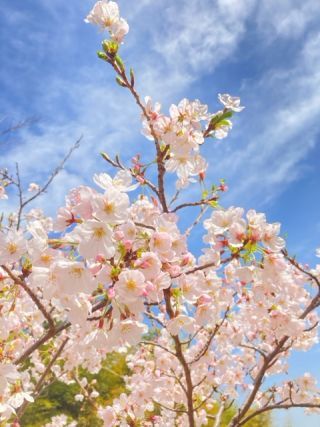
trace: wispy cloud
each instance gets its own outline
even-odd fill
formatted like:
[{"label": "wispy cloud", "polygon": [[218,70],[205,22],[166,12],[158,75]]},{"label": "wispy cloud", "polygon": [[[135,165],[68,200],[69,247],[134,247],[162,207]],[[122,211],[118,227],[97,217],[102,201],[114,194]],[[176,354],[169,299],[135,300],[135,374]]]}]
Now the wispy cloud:
[{"label": "wispy cloud", "polygon": [[320,14],[318,1],[312,0],[304,0],[303,2],[299,0],[269,0],[264,2],[260,2],[257,15],[257,21],[260,31],[266,36],[268,41],[273,40],[277,37],[281,37],[291,39],[296,39],[303,34],[308,26],[319,20]]},{"label": "wispy cloud", "polygon": [[154,35],[154,48],[161,55],[171,68],[177,68],[183,73],[208,73],[227,58],[232,55],[245,32],[246,21],[252,12],[255,0],[221,0],[214,2],[207,0],[189,2],[179,1],[167,3],[163,13],[164,24],[162,33]]},{"label": "wispy cloud", "polygon": [[[318,120],[320,108],[320,94],[318,90],[320,79],[319,67],[320,63],[320,56],[318,48],[320,40],[320,32],[309,36],[300,54],[296,59],[295,65],[291,70],[280,68],[267,72],[261,79],[256,82],[251,81],[242,88],[243,92],[250,90],[251,94],[248,98],[251,108],[244,111],[241,123],[242,136],[236,130],[235,137],[239,139],[236,149],[234,144],[232,155],[228,155],[228,148],[221,148],[219,159],[212,158],[217,174],[228,174],[233,183],[228,199],[241,200],[245,202],[257,200],[261,203],[266,203],[280,194],[293,181],[298,178],[306,166],[303,161],[316,144],[319,137],[319,131]],[[263,108],[254,108],[259,99],[263,100]],[[242,123],[247,120],[247,124]]]}]

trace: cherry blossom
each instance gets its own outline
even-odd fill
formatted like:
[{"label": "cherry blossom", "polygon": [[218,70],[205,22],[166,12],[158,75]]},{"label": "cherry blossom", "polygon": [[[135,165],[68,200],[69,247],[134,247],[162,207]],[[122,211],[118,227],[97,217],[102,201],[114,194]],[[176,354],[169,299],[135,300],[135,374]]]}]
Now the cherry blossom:
[{"label": "cherry blossom", "polygon": [[[85,20],[108,30],[112,40],[104,41],[99,57],[115,72],[119,85],[129,91],[140,109],[142,132],[154,154],[136,154],[129,163],[102,153],[103,160],[114,168],[112,173],[96,173],[93,178],[96,189],[83,185],[71,190],[54,218],[47,217],[39,208],[26,212],[20,203],[14,215],[3,215],[0,236],[0,421],[7,424],[18,423],[27,405],[37,398],[42,389],[56,378],[67,383],[77,380],[81,391],[74,397],[80,406],[90,399],[105,426],[190,427],[208,425],[213,408],[218,408],[215,424],[234,400],[239,407],[228,426],[239,427],[261,413],[275,409],[304,408],[309,411],[320,411],[320,391],[313,376],[307,372],[295,379],[288,375],[292,352],[311,350],[318,342],[320,294],[320,265],[306,266],[290,255],[279,222],[269,223],[264,213],[233,206],[226,208],[222,197],[228,186],[222,179],[218,185],[207,182],[206,174],[209,164],[202,154],[208,138],[223,139],[232,128],[232,115],[243,110],[239,98],[225,94],[217,96],[224,109],[213,113],[198,100],[183,99],[169,107],[168,115],[149,97],[141,98],[135,86],[135,77],[132,69],[128,72],[119,52],[123,39],[129,28],[116,3],[111,1],[98,1]],[[110,351],[125,354],[130,373],[124,379],[127,390],[104,407],[98,391],[87,378],[77,378],[80,366],[92,373],[98,373]],[[47,426],[76,425],[65,414],[58,414]],[[197,249],[188,237],[197,231]],[[0,199],[6,198],[4,183],[0,187]],[[192,194],[182,191],[193,184]],[[174,180],[178,191],[171,195]]]},{"label": "cherry blossom", "polygon": [[233,97],[228,94],[219,94],[218,96],[219,100],[225,107],[226,108],[236,112],[239,112],[243,110],[245,108],[241,106],[240,105],[240,98],[238,97]]}]

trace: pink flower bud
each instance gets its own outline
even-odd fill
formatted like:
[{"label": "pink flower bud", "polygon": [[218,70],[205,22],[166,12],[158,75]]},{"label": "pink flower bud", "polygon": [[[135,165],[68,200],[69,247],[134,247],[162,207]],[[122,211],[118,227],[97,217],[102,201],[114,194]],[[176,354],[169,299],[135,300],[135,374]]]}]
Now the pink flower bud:
[{"label": "pink flower bud", "polygon": [[188,265],[189,261],[190,263],[190,256],[189,254],[185,254],[185,256],[184,254],[181,262],[181,266],[185,266]]},{"label": "pink flower bud", "polygon": [[229,191],[227,190],[229,189],[228,186],[226,184],[222,184],[219,186],[219,190],[223,192]]},{"label": "pink flower bud", "polygon": [[90,268],[90,272],[94,275],[96,275],[101,269],[101,264],[96,264],[98,263],[91,265]]},{"label": "pink flower bud", "polygon": [[120,241],[124,239],[124,234],[121,230],[117,230],[114,234],[114,238],[118,241]]},{"label": "pink flower bud", "polygon": [[156,288],[154,284],[152,282],[148,281],[147,283],[146,281],[146,289],[147,293],[154,291]]},{"label": "pink flower bud", "polygon": [[137,181],[141,183],[142,184],[146,183],[145,182],[145,180],[143,176],[139,175],[136,176]]},{"label": "pink flower bud", "polygon": [[104,256],[105,255],[99,254],[95,257],[96,262],[100,263],[102,263],[100,264],[105,263],[106,260]]},{"label": "pink flower bud", "polygon": [[158,207],[158,202],[156,198],[152,196],[151,195],[151,199],[155,207]]},{"label": "pink flower bud", "polygon": [[124,246],[127,251],[131,250],[132,248],[132,241],[130,240],[125,240],[124,242]]},{"label": "pink flower bud", "polygon": [[139,163],[140,158],[140,154],[136,154],[136,156],[135,156],[131,159],[133,164]]},{"label": "pink flower bud", "polygon": [[208,295],[201,295],[198,300],[198,304],[200,305],[204,304],[208,304],[208,303],[212,302],[212,298]]},{"label": "pink flower bud", "polygon": [[206,175],[204,171],[203,171],[199,173],[199,179],[202,183],[203,180],[204,182],[205,176]]},{"label": "pink flower bud", "polygon": [[108,291],[108,297],[111,299],[113,299],[115,295],[115,290],[114,288],[110,288]]}]

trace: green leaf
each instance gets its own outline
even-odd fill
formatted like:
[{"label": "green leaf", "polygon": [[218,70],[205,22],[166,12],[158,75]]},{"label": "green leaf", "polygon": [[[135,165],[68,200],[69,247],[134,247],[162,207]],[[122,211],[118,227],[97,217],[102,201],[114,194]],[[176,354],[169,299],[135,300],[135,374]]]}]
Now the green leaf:
[{"label": "green leaf", "polygon": [[120,56],[118,55],[116,55],[115,60],[116,63],[121,71],[125,71],[125,66]]},{"label": "green leaf", "polygon": [[112,40],[104,40],[102,43],[102,47],[105,53],[110,56],[113,57],[117,54],[119,46],[118,43]]},{"label": "green leaf", "polygon": [[214,201],[210,201],[208,204],[213,208],[218,208],[219,206],[219,204],[217,200],[212,200]]},{"label": "green leaf", "polygon": [[224,120],[229,118],[232,117],[233,113],[232,111],[227,111],[225,112],[219,113],[212,118],[210,122],[210,126],[211,128],[215,128],[217,124]]},{"label": "green leaf", "polygon": [[97,51],[97,56],[101,59],[107,62],[111,62],[110,61],[108,57],[105,52],[99,51]]},{"label": "green leaf", "polygon": [[130,78],[131,86],[133,87],[135,83],[135,79],[134,72],[132,68],[130,68]]},{"label": "green leaf", "polygon": [[116,77],[116,81],[121,87],[125,87],[126,88],[127,86],[125,82],[118,76]]},{"label": "green leaf", "polygon": [[207,198],[209,193],[208,190],[204,190],[202,193],[202,199],[206,199]]},{"label": "green leaf", "polygon": [[104,160],[106,160],[108,162],[111,160],[107,153],[103,152],[100,153],[100,154]]}]

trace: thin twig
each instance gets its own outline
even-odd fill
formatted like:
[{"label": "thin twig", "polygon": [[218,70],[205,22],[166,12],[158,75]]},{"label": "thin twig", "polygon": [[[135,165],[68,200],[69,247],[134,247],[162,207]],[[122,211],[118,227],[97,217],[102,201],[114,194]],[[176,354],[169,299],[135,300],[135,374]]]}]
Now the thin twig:
[{"label": "thin twig", "polygon": [[187,229],[184,234],[187,237],[189,237],[190,234],[196,225],[198,225],[202,218],[206,212],[209,206],[207,204],[206,206],[202,206],[200,212],[194,221]]},{"label": "thin twig", "polygon": [[300,403],[298,404],[293,403],[289,404],[276,404],[256,410],[256,411],[249,415],[240,422],[234,426],[237,426],[235,427],[241,426],[248,422],[251,419],[262,413],[269,411],[271,411],[276,409],[280,409],[301,408],[316,408],[320,409],[320,404],[306,403]]},{"label": "thin twig", "polygon": [[176,357],[176,354],[174,352],[159,344],[151,341],[140,341],[140,344],[145,345],[150,345],[156,347],[158,347],[172,355]]},{"label": "thin twig", "polygon": [[[68,337],[63,340],[63,341],[51,360],[46,367],[45,371],[43,372],[34,389],[34,395],[37,396],[41,390],[42,387],[45,381],[46,377],[49,373],[52,367],[56,361],[62,353],[69,339]],[[25,400],[23,404],[20,407],[17,412],[18,417],[21,418],[27,406],[28,406],[29,402]]]},{"label": "thin twig", "polygon": [[1,267],[8,275],[14,282],[17,285],[23,288],[24,290],[30,297],[39,309],[48,322],[49,324],[50,329],[54,329],[54,322],[51,316],[46,309],[35,293],[28,286],[25,281],[17,276],[5,265],[1,265]]},{"label": "thin twig", "polygon": [[[58,325],[51,329],[47,332],[22,353],[22,355],[17,358],[14,362],[17,366],[22,363],[36,350],[50,339],[54,337],[64,330],[69,328],[71,325],[71,323],[69,320]],[[107,304],[107,300],[104,300],[94,305],[91,311],[92,313],[102,308]],[[91,319],[88,316],[87,320]]]},{"label": "thin twig", "polygon": [[32,117],[20,121],[12,125],[5,129],[0,132],[0,136],[3,136],[17,131],[24,127],[28,126],[38,121],[38,118],[34,117]]},{"label": "thin twig", "polygon": [[[126,168],[122,163],[118,155],[117,154],[114,161],[107,153],[103,152],[104,153],[101,153],[104,160],[108,162],[112,166],[121,170],[128,171],[134,179],[136,179],[139,183],[141,182],[137,179],[137,175],[130,168]],[[148,186],[158,197],[159,195],[158,190],[156,186],[150,181],[144,177],[143,178],[143,184]]]},{"label": "thin twig", "polygon": [[170,211],[173,213],[174,213],[181,209],[188,207],[193,207],[207,205],[211,202],[213,201],[217,201],[219,197],[215,196],[208,199],[203,199],[197,202],[187,202],[179,205]]},{"label": "thin twig", "polygon": [[22,194],[22,188],[21,186],[18,165],[17,165],[17,175],[19,194],[19,200],[20,204],[17,217],[17,230],[19,230],[21,222],[21,218],[23,210],[28,204],[34,200],[39,196],[45,192],[54,179],[60,172],[63,168],[65,164],[72,154],[74,150],[78,148],[83,137],[84,136],[80,136],[76,142],[72,146],[67,153],[60,164],[54,170],[47,181],[35,194],[23,201]]}]

